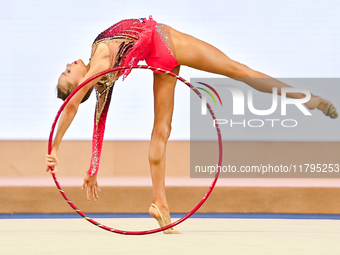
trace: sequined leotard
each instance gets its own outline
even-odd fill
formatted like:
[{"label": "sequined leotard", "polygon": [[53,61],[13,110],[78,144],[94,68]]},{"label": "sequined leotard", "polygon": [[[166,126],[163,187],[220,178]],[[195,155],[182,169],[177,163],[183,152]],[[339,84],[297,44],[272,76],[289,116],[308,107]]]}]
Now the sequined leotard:
[{"label": "sequined leotard", "polygon": [[[98,44],[103,43],[120,43],[116,54],[112,58],[113,67],[135,65],[141,60],[145,60],[148,65],[161,68],[170,71],[178,65],[174,55],[174,51],[168,25],[157,23],[150,15],[149,19],[131,19],[120,21],[98,35],[93,44],[92,51],[93,56]],[[98,171],[106,119],[114,83],[119,76],[123,75],[123,79],[127,77],[132,69],[127,69],[117,74],[110,73],[104,76],[97,85],[96,91],[97,99],[94,128],[92,143],[92,155],[90,167],[88,172],[90,176],[96,175]]]},{"label": "sequined leotard", "polygon": [[[142,18],[140,19],[129,19],[120,21],[98,35],[94,41],[92,55],[97,45],[101,43],[120,42],[121,44],[113,62],[113,66],[121,66],[136,65],[140,60],[145,60],[148,65],[165,69],[170,71],[178,65],[174,55],[174,46],[173,48],[170,32],[168,26],[154,21],[150,15],[149,19]],[[125,78],[132,70],[126,70],[122,72]]]}]

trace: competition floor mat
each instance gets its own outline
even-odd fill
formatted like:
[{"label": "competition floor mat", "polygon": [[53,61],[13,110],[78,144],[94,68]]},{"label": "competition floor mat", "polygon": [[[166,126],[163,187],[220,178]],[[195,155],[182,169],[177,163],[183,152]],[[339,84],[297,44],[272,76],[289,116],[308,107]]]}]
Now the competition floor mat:
[{"label": "competition floor mat", "polygon": [[[96,228],[87,222],[70,214],[0,214],[0,254],[33,254],[37,255],[44,254],[90,254],[207,254],[211,253],[218,254],[339,254],[340,250],[339,240],[340,236],[340,215],[310,215],[288,214],[197,214],[175,228],[183,233],[179,235],[167,235],[159,233],[143,236],[125,236],[112,233]],[[145,214],[95,214],[91,216],[100,218],[103,222],[116,227],[129,230],[140,230],[152,227],[157,227],[156,221]],[[182,215],[172,214],[173,220]]]}]

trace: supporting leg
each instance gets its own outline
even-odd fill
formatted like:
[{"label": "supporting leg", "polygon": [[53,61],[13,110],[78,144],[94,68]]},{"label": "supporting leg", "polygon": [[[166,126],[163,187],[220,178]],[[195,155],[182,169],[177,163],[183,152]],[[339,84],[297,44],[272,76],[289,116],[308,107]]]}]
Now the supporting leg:
[{"label": "supporting leg", "polygon": [[[171,222],[165,191],[165,176],[166,154],[166,147],[168,139],[170,135],[173,110],[174,106],[174,97],[175,87],[177,79],[174,77],[164,74],[158,74],[154,73],[154,125],[152,133],[149,154],[149,158],[150,168],[153,186],[153,198],[152,205],[149,210],[149,212],[159,223],[161,227],[170,224]],[[172,72],[179,74],[179,65]],[[164,233],[178,233],[178,231],[170,230]]]}]

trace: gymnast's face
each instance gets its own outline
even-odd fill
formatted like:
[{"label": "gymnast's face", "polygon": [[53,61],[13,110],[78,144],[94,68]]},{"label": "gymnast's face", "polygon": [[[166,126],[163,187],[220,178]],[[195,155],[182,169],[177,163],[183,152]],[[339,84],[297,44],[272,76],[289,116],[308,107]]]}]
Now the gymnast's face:
[{"label": "gymnast's face", "polygon": [[64,100],[65,100],[68,95],[77,87],[82,79],[83,79],[87,72],[87,67],[81,59],[75,61],[70,64],[67,64],[65,71],[60,75],[57,88],[58,88],[58,97]]}]

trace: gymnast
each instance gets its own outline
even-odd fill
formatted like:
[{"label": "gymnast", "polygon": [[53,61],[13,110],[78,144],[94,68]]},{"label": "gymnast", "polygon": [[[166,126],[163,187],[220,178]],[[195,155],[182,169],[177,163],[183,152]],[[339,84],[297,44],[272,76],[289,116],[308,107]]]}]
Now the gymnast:
[{"label": "gymnast", "polygon": [[[59,97],[63,100],[80,84],[97,73],[119,66],[136,65],[140,61],[145,60],[148,65],[168,70],[178,75],[182,65],[209,72],[226,76],[246,83],[253,88],[263,92],[271,93],[274,86],[278,89],[278,94],[281,94],[281,88],[289,86],[275,79],[248,79],[252,78],[270,78],[269,76],[251,69],[245,65],[232,60],[214,46],[189,35],[178,31],[164,24],[158,23],[150,16],[148,20],[144,18],[123,20],[112,26],[98,35],[92,46],[91,58],[86,66],[82,60],[75,61],[67,65],[65,71],[60,75],[57,88]],[[170,135],[172,118],[174,106],[174,92],[177,79],[169,75],[155,71],[153,75],[154,111],[154,123],[152,132],[148,157],[153,187],[153,200],[148,212],[157,220],[160,227],[170,224],[171,220],[165,192],[165,173],[166,151],[167,142]],[[105,75],[90,82],[71,98],[63,111],[53,143],[50,155],[46,155],[47,172],[53,173],[57,171],[58,160],[57,155],[62,138],[76,114],[79,105],[87,99],[95,87],[97,99],[92,144],[92,154],[90,168],[86,174],[82,188],[86,190],[87,199],[96,201],[100,190],[97,181],[97,175],[99,164],[106,118],[114,83],[120,76],[127,77],[131,70],[127,69]],[[305,105],[310,109],[318,109],[331,118],[337,118],[338,114],[332,102],[311,94],[311,98]],[[303,93],[291,93],[286,96],[294,98],[305,98]],[[174,234],[179,232],[173,229],[167,229],[164,233]]]}]

